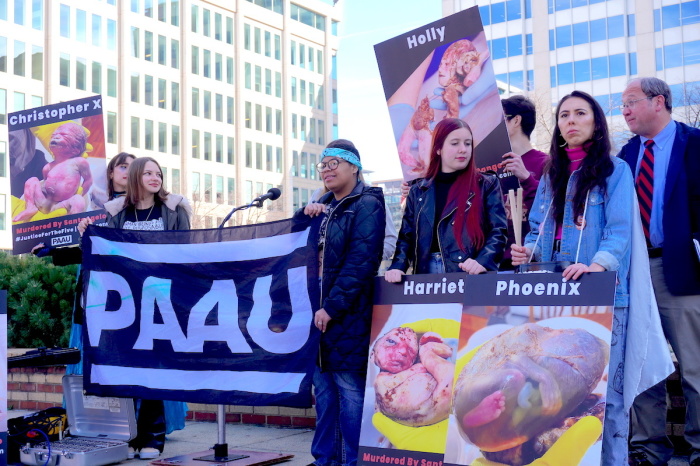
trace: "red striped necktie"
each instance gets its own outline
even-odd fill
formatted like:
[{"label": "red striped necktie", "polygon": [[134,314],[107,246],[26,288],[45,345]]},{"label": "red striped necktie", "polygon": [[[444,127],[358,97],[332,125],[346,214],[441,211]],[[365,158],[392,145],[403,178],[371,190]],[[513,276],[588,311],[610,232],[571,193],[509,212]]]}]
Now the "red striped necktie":
[{"label": "red striped necktie", "polygon": [[652,147],[655,142],[650,139],[645,142],[644,154],[641,161],[636,183],[636,190],[638,197],[642,223],[643,229],[648,243],[650,236],[650,226],[653,200],[654,174],[654,155]]}]

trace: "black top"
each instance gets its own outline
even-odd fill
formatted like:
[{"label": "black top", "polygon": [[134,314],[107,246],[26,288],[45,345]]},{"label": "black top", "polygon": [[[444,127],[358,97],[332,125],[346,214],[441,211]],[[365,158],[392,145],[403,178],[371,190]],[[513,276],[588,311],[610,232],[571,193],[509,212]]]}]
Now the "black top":
[{"label": "black top", "polygon": [[153,206],[146,209],[136,209],[135,207],[131,206],[125,209],[125,221],[139,225],[145,222],[151,222],[162,217],[161,204],[163,203],[157,198],[155,203]]},{"label": "black top", "polygon": [[450,173],[444,173],[440,171],[436,176],[434,181],[435,191],[435,216],[432,241],[430,251],[431,253],[440,252],[437,230],[438,225],[443,215],[443,211],[446,204],[449,191],[451,187],[463,170]]}]

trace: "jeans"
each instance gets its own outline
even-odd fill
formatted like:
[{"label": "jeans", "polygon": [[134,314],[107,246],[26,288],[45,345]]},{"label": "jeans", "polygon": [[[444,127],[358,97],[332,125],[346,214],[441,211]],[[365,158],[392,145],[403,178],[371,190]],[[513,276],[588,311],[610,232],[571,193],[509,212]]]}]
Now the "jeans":
[{"label": "jeans", "polygon": [[445,271],[441,253],[431,253],[431,256],[429,264],[429,269],[428,273],[445,273]]},{"label": "jeans", "polygon": [[602,465],[607,466],[627,465],[628,449],[629,414],[624,408],[623,391],[624,369],[624,357],[626,345],[627,327],[628,314],[629,310],[627,307],[614,307],[614,314],[610,352],[607,390],[606,399],[606,408],[602,446]]},{"label": "jeans", "polygon": [[316,403],[316,428],[311,448],[311,452],[315,459],[316,466],[356,466],[358,453],[361,421],[365,387],[365,374],[349,372],[323,372],[317,367],[314,373],[313,380]]}]

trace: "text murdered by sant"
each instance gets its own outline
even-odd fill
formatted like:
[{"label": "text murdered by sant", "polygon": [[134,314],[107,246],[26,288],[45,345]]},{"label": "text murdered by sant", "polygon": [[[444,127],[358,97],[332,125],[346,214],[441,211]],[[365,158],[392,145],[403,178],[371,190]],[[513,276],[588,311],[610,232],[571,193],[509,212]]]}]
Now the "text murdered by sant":
[{"label": "text murdered by sant", "polygon": [[423,452],[416,452],[397,450],[367,447],[363,447],[359,460],[364,464],[387,465],[410,466],[443,466],[443,455],[439,454]]}]

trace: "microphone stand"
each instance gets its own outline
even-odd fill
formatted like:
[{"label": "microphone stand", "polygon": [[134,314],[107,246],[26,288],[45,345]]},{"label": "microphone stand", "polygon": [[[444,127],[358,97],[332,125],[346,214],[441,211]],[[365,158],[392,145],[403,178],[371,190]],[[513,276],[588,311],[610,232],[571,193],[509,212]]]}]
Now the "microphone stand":
[{"label": "microphone stand", "polygon": [[[218,442],[213,446],[214,454],[212,455],[204,456],[196,459],[205,461],[224,462],[224,463],[241,459],[246,455],[235,455],[229,456],[228,444],[226,442],[225,419],[225,406],[222,404],[217,404],[217,420]],[[223,220],[218,228],[222,230],[226,223],[235,212],[248,209],[252,207],[261,208],[264,201],[255,198],[252,202],[233,208]]]},{"label": "microphone stand", "polygon": [[221,223],[218,228],[223,228],[226,223],[231,217],[234,213],[241,210],[245,210],[254,207],[261,208],[263,203],[264,202],[260,200],[256,199],[251,202],[252,203],[242,205],[234,208],[231,210]]}]

